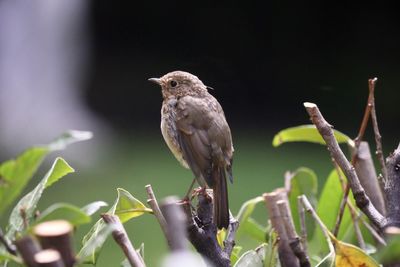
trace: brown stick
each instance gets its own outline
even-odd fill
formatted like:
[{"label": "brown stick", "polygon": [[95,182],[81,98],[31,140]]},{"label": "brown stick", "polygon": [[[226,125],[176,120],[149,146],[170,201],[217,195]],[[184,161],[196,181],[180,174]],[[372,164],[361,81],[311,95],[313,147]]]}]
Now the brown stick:
[{"label": "brown stick", "polygon": [[301,196],[298,196],[297,199],[297,204],[300,221],[301,233],[301,239],[304,250],[306,254],[308,249],[307,246],[307,229],[305,219],[305,215],[304,208],[301,201]]},{"label": "brown stick", "polygon": [[51,249],[46,249],[39,252],[34,255],[34,259],[37,263],[37,267],[65,267],[64,262],[63,262],[60,254],[57,250]]},{"label": "brown stick", "polygon": [[171,251],[188,250],[188,245],[186,235],[186,218],[181,206],[177,206],[178,198],[171,196],[173,197],[168,197],[164,199],[161,205],[161,209],[162,213],[165,217],[167,224],[167,236],[170,243],[170,247]]},{"label": "brown stick", "polygon": [[318,108],[315,104],[306,102],[304,105],[306,109],[310,116],[311,120],[318,130],[321,135],[325,141],[330,152],[332,156],[345,174],[347,178],[349,185],[352,190],[357,206],[361,209],[374,224],[381,228],[385,225],[386,221],[382,214],[376,209],[369,199],[361,185],[357,175],[353,166],[349,162],[346,158],[343,152],[340,148],[335,138],[332,130],[332,126],[324,119]]},{"label": "brown stick", "polygon": [[19,253],[23,259],[24,263],[29,267],[38,267],[38,265],[34,259],[34,255],[40,251],[40,248],[38,243],[30,236],[25,236],[15,241],[15,244],[17,248]]},{"label": "brown stick", "polygon": [[[344,194],[343,196],[340,204],[339,215],[336,222],[333,233],[335,237],[337,237],[339,230],[340,225],[344,212],[346,205],[348,206],[352,221],[353,221],[353,225],[356,237],[360,248],[365,249],[365,242],[359,226],[358,217],[354,209],[350,209],[351,203],[348,198],[349,191],[349,187],[347,183],[346,185],[345,179],[342,176],[340,169],[338,165],[334,159],[332,159],[332,161],[338,175]],[[355,160],[357,159],[353,158],[355,162]]]},{"label": "brown stick", "polygon": [[287,232],[283,223],[284,219],[280,213],[277,203],[280,200],[287,200],[286,190],[283,188],[279,188],[274,191],[269,193],[264,193],[263,195],[272,225],[276,232],[279,238],[278,249],[279,258],[281,263],[283,267],[295,267],[300,265],[298,259],[291,249]]},{"label": "brown stick", "polygon": [[289,206],[287,201],[283,200],[280,200],[276,202],[280,212],[280,213],[289,241],[289,245],[291,248],[293,252],[299,260],[300,264],[301,267],[309,267],[311,266],[309,258],[302,246],[302,244],[299,237],[296,232],[295,229]]},{"label": "brown stick", "polygon": [[132,267],[145,267],[144,261],[139,254],[134,248],[126,232],[124,227],[120,221],[118,216],[110,214],[102,214],[101,216],[107,224],[114,224],[115,228],[112,233],[113,237],[116,242],[121,248],[128,260]]},{"label": "brown stick", "polygon": [[[360,180],[360,182],[366,193],[370,198],[370,199],[373,204],[382,215],[385,215],[385,204],[382,192],[380,186],[378,182],[375,168],[369,147],[368,142],[361,142],[356,155],[357,159],[354,166],[357,174]],[[385,178],[387,176],[385,172]]]},{"label": "brown stick", "polygon": [[[357,160],[358,149],[360,144],[363,139],[368,122],[371,112],[373,100],[374,99],[373,90],[371,92],[371,84],[369,81],[369,93],[368,98],[363,117],[357,137],[353,140],[355,145],[351,161],[351,165],[353,165],[354,166]],[[343,199],[340,205],[339,213],[337,219],[336,225],[334,231],[333,235],[337,236],[340,227],[344,212],[346,204],[347,202],[348,204],[348,197],[350,189],[350,187],[348,183],[344,188],[344,192]],[[354,218],[352,217],[352,218],[354,222]],[[356,228],[356,224],[354,224],[355,226]],[[363,241],[360,242],[363,243]]]},{"label": "brown stick", "polygon": [[371,107],[371,118],[372,124],[374,131],[376,146],[376,154],[380,163],[381,167],[382,176],[384,181],[387,179],[387,168],[386,166],[383,152],[381,139],[382,139],[379,129],[377,119],[375,101],[374,95],[375,85],[377,78],[375,78],[369,80],[369,86],[370,94],[372,94]]},{"label": "brown stick", "polygon": [[154,214],[156,218],[165,237],[169,247],[171,248],[171,241],[169,240],[167,223],[161,211],[154,193],[151,185],[149,184],[145,186],[147,192],[148,198],[147,202],[152,209]]},{"label": "brown stick", "polygon": [[72,244],[71,236],[73,228],[69,222],[62,220],[55,220],[41,223],[36,226],[33,231],[36,237],[38,238],[43,249],[53,249],[57,250],[60,254],[65,266],[68,267],[72,267],[76,260],[74,256],[74,252]]}]

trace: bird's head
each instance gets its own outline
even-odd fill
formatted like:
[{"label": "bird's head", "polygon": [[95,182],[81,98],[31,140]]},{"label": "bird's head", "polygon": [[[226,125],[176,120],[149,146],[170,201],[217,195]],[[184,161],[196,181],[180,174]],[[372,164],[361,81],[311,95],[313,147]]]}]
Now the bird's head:
[{"label": "bird's head", "polygon": [[203,94],[207,92],[207,88],[198,77],[187,72],[181,71],[174,71],[164,75],[160,78],[150,78],[149,81],[153,82],[161,86],[162,90],[162,94],[165,99],[171,96],[180,97],[188,95],[192,95],[195,96]]}]

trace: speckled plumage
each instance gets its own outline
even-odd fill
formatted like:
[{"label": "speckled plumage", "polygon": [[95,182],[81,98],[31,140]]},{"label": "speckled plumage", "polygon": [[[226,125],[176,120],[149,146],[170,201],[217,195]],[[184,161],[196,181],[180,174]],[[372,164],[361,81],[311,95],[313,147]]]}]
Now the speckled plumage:
[{"label": "speckled plumage", "polygon": [[177,159],[183,166],[192,170],[199,184],[203,187],[208,187],[213,188],[214,194],[214,218],[218,228],[228,227],[229,223],[229,214],[226,175],[232,180],[232,165],[233,149],[231,133],[222,108],[216,99],[212,95],[208,93],[207,88],[197,77],[189,73],[180,71],[176,71],[167,74],[159,79],[151,79],[162,86],[163,102],[161,112],[161,128],[162,134],[169,148]]}]

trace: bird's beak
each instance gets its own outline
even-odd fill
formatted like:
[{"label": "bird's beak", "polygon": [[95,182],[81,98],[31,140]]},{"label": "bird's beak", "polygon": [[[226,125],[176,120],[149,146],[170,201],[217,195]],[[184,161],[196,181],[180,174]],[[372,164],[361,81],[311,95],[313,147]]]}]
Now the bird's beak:
[{"label": "bird's beak", "polygon": [[149,78],[148,81],[155,83],[159,85],[161,85],[161,80],[158,78]]}]

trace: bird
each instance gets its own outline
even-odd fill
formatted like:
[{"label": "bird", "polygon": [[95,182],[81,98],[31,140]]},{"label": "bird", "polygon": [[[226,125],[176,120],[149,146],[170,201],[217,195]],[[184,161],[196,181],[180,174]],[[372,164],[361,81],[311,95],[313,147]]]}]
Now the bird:
[{"label": "bird", "polygon": [[234,151],[231,132],[223,110],[218,100],[207,91],[212,88],[207,86],[196,76],[184,71],[173,71],[159,78],[153,78],[147,79],[161,86],[161,91],[163,99],[161,110],[161,129],[162,135],[167,145],[175,157],[183,167],[191,169],[199,185],[203,188],[213,188],[213,221],[218,229],[229,228],[229,212],[227,178],[233,183],[232,169],[233,155]]}]

